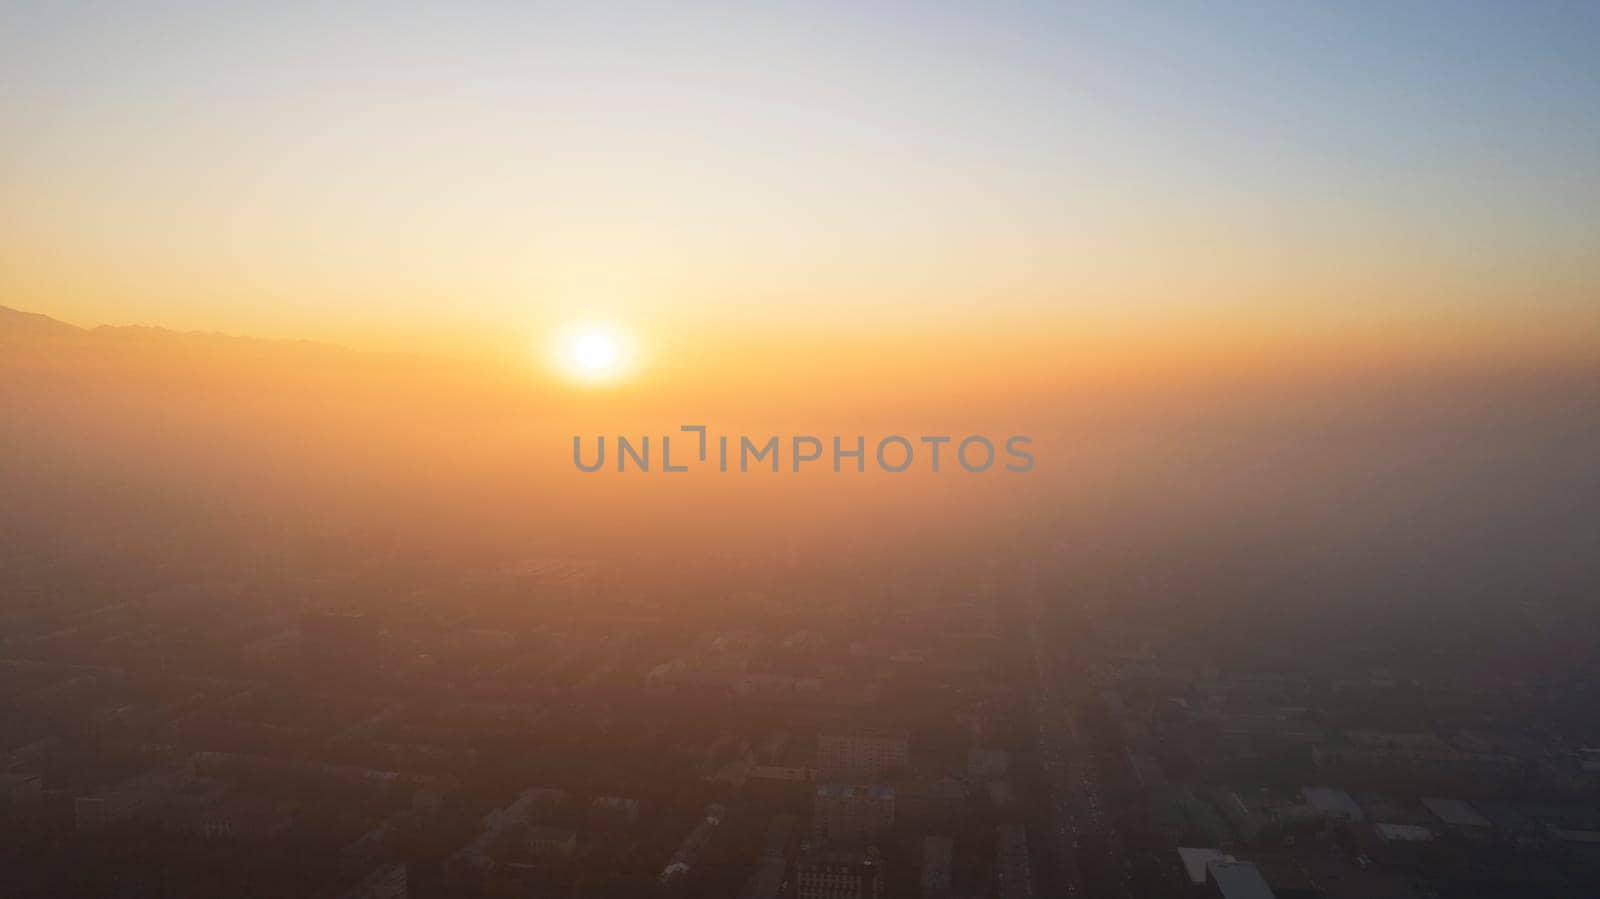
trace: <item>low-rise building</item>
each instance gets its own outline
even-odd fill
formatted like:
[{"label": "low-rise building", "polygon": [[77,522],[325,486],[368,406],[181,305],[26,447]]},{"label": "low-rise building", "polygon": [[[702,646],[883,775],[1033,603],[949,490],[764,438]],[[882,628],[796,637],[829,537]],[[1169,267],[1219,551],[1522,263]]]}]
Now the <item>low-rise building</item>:
[{"label": "low-rise building", "polygon": [[881,899],[884,889],[884,874],[881,860],[876,850],[830,846],[807,853],[799,862],[796,869],[796,899]]},{"label": "low-rise building", "polygon": [[890,787],[841,784],[829,784],[816,787],[813,816],[813,828],[816,836],[825,841],[861,842],[873,839],[893,825],[895,818],[895,791]]}]

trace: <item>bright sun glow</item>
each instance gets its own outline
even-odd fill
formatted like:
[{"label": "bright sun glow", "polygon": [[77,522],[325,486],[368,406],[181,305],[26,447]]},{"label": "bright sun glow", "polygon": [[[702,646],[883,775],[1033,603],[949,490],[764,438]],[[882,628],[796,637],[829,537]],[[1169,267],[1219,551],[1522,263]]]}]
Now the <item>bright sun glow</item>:
[{"label": "bright sun glow", "polygon": [[575,360],[582,369],[592,372],[602,372],[610,370],[617,362],[619,355],[619,350],[615,341],[610,335],[601,333],[584,334],[575,344],[574,351]]},{"label": "bright sun glow", "polygon": [[631,357],[629,341],[622,332],[608,325],[585,324],[573,326],[564,330],[558,340],[558,353],[561,368],[568,376],[580,381],[591,383],[613,381],[624,375],[630,366]]}]

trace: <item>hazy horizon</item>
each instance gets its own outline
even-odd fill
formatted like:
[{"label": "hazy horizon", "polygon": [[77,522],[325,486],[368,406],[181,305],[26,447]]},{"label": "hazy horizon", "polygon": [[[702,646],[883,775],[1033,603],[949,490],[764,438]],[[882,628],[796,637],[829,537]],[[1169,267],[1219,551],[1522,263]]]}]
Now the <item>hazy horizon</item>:
[{"label": "hazy horizon", "polygon": [[[1102,551],[1167,554],[1184,545],[1215,556],[1211,578],[1248,577],[1246,559],[1273,545],[1310,591],[1338,604],[1431,583],[1418,603],[1490,593],[1515,582],[1576,601],[1595,585],[1600,572],[1581,550],[1594,537],[1600,490],[1591,459],[1600,438],[1600,367],[1593,360],[1412,358],[1407,364],[1342,367],[1337,353],[1317,362],[1265,357],[1229,375],[1162,358],[1010,382],[993,377],[924,381],[916,369],[896,379],[837,354],[809,374],[793,357],[750,361],[738,386],[686,377],[591,387],[523,370],[426,357],[355,352],[328,346],[133,329],[53,332],[1,328],[10,489],[19,498],[8,518],[19,537],[47,521],[61,533],[133,533],[163,520],[177,534],[256,543],[304,530],[388,534],[410,546],[509,554],[552,551],[600,555],[822,552],[827,547],[916,556],[950,544],[983,554],[1046,551],[1065,559]],[[963,472],[947,459],[944,473],[832,472],[826,459],[792,475],[785,445],[780,474],[661,473],[578,472],[572,460],[572,438],[661,437],[700,423],[721,434],[846,436],[1029,435],[1037,465],[1025,474]],[[1351,550],[1369,554],[1372,584],[1358,589],[1338,563]]]}]

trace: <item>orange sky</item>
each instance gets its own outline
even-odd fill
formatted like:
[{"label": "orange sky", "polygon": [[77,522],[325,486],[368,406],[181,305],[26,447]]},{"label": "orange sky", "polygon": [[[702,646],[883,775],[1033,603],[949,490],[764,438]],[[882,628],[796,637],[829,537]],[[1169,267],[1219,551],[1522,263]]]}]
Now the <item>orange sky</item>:
[{"label": "orange sky", "polygon": [[998,10],[986,15],[933,4],[912,12],[796,7],[598,14],[475,7],[327,13],[246,9],[225,17],[181,5],[81,20],[42,8],[8,10],[0,53],[10,148],[0,159],[0,302],[86,325],[138,323],[488,359],[539,374],[550,333],[575,321],[610,320],[638,344],[639,377],[783,379],[778,362],[825,360],[833,377],[939,384],[1260,365],[1583,355],[1600,345],[1596,67],[1584,11],[1399,13],[1380,22],[1331,10],[1234,10],[1213,29],[1195,29],[1158,12]]}]

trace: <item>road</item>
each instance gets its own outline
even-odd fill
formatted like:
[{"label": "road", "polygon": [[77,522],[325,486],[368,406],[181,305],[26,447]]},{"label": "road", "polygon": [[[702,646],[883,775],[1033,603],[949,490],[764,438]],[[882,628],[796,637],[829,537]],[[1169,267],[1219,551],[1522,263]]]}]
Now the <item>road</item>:
[{"label": "road", "polygon": [[[1044,626],[1039,595],[1023,596],[1023,605],[1035,675],[1034,717],[1036,723],[1039,755],[1050,795],[1051,833],[1066,896],[1088,897],[1085,881],[1088,867],[1113,871],[1110,896],[1132,898],[1129,879],[1118,849],[1115,830],[1103,801],[1090,748],[1079,738],[1078,727],[1070,711],[1074,699],[1067,691],[1067,684],[1083,684],[1085,675],[1045,638],[1056,630]],[[1094,899],[1105,897],[1106,878],[1097,878],[1100,889]]]}]

